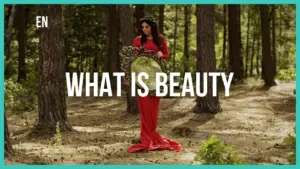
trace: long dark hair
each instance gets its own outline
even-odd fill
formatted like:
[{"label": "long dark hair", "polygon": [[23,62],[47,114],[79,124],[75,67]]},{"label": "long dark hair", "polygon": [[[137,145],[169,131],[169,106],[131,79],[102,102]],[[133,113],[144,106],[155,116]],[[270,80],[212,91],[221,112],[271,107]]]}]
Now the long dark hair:
[{"label": "long dark hair", "polygon": [[146,36],[142,30],[142,25],[144,22],[148,24],[151,28],[151,34],[153,38],[154,43],[155,43],[158,48],[161,48],[162,42],[162,40],[160,36],[159,37],[159,33],[158,30],[157,25],[154,20],[150,17],[148,17],[140,19],[140,24],[141,40],[141,45],[143,45],[147,40],[147,34]]}]

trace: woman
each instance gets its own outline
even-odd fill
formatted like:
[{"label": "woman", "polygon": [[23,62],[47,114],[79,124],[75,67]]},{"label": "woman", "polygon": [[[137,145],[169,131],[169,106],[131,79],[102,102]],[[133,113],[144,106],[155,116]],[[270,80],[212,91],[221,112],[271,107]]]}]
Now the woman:
[{"label": "woman", "polygon": [[[149,96],[143,97],[138,96],[138,103],[140,114],[140,143],[133,145],[128,148],[128,152],[135,152],[143,150],[149,151],[158,149],[179,151],[183,150],[182,146],[176,142],[165,137],[159,135],[159,134],[156,130],[158,119],[159,106],[160,98],[147,95]],[[140,20],[141,36],[136,37],[134,40],[133,47],[142,47],[148,50],[157,51],[158,57],[164,59],[168,59],[168,50],[166,40],[163,36],[158,34],[156,23],[152,19],[148,18],[144,18]]]}]

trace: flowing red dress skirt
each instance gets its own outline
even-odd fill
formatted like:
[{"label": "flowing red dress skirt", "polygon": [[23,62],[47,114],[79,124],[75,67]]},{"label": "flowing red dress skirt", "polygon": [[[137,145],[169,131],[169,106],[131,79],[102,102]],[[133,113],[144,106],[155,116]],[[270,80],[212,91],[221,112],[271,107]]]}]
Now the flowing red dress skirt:
[{"label": "flowing red dress skirt", "polygon": [[178,143],[174,141],[163,136],[160,136],[158,132],[156,130],[158,119],[159,106],[160,98],[158,97],[152,97],[148,95],[149,96],[143,97],[138,96],[138,104],[140,112],[140,143],[136,144],[133,145],[128,148],[128,152],[147,151],[155,150],[157,149],[166,150],[181,151],[183,150],[182,146]]}]

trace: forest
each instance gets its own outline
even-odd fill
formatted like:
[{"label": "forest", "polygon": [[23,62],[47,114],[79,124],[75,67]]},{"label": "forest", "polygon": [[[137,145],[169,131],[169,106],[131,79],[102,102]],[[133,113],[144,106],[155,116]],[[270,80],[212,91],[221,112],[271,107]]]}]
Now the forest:
[{"label": "forest", "polygon": [[[5,5],[4,81],[5,113],[5,164],[191,164],[195,165],[210,164],[295,164],[296,144],[295,125],[296,107],[296,5],[254,5],[229,5],[225,4],[213,5],[146,5],[126,4],[122,5]],[[207,95],[203,97],[176,97],[166,96],[161,98],[157,130],[163,135],[178,141],[184,148],[183,152],[165,151],[156,151],[128,153],[127,148],[138,141],[140,132],[139,113],[137,98],[129,95],[130,89],[122,88],[122,97],[67,97],[66,72],[89,72],[104,73],[122,72],[121,66],[123,59],[122,47],[133,45],[134,38],[140,35],[140,18],[151,17],[157,22],[159,33],[166,37],[169,55],[167,62],[169,72],[190,72],[194,75],[198,72],[233,72],[233,79],[230,88],[230,96],[225,97],[225,89],[221,79],[217,83],[217,97],[213,97],[212,80],[208,80]],[[49,16],[48,28],[36,28],[36,16]],[[112,90],[116,92],[116,79],[111,77]]]}]

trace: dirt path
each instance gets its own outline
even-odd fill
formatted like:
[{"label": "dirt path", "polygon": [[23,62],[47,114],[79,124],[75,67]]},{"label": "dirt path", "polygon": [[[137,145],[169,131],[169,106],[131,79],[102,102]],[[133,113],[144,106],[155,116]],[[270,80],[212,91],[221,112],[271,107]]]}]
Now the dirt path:
[{"label": "dirt path", "polygon": [[62,133],[62,146],[54,146],[55,138],[46,140],[29,138],[26,136],[27,132],[34,123],[38,113],[25,113],[23,116],[19,115],[10,115],[8,119],[10,129],[12,136],[13,148],[19,151],[19,156],[5,161],[8,163],[24,163],[43,164],[47,163],[64,164],[155,164],[197,164],[194,160],[195,153],[199,150],[201,143],[212,135],[216,135],[226,143],[237,147],[239,155],[248,163],[255,164],[263,164],[267,163],[278,164],[287,164],[287,148],[281,143],[288,133],[293,133],[293,128],[295,125],[295,96],[293,92],[295,85],[294,83],[283,83],[267,91],[259,88],[259,85],[241,85],[232,87],[231,92],[229,97],[224,97],[224,93],[220,94],[220,100],[223,111],[215,116],[192,113],[191,108],[195,105],[194,98],[184,98],[162,99],[158,128],[159,133],[181,143],[184,148],[184,152],[161,151],[157,151],[133,153],[127,153],[127,149],[133,142],[139,138],[139,118],[135,115],[129,115],[124,112],[126,106],[124,98],[112,98],[71,100],[68,104],[68,114],[69,120],[76,132],[66,133]]}]

